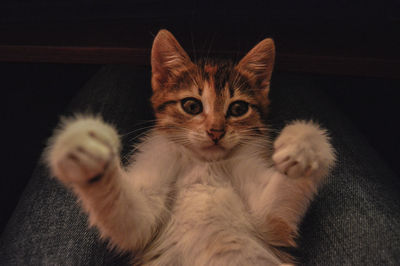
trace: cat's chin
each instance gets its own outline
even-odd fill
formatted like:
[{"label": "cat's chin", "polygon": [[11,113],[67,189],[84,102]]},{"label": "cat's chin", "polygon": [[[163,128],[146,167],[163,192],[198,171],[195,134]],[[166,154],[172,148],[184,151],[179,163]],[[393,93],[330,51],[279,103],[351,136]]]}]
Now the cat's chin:
[{"label": "cat's chin", "polygon": [[199,147],[194,151],[199,158],[205,161],[217,161],[225,159],[229,157],[230,151],[230,149],[225,148],[219,145],[212,145],[210,146]]}]

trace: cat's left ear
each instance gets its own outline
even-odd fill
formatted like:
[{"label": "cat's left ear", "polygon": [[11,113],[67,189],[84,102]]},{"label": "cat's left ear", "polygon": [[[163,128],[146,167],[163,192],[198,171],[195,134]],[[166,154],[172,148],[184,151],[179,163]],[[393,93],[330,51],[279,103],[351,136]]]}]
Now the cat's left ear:
[{"label": "cat's left ear", "polygon": [[192,66],[193,64],[187,54],[172,34],[172,33],[164,29],[159,31],[154,40],[151,53],[152,79],[152,83],[153,91],[157,90],[164,87],[166,82],[171,78],[178,76],[184,70],[186,70]]},{"label": "cat's left ear", "polygon": [[255,80],[256,86],[262,89],[267,96],[269,90],[269,86],[274,64],[275,56],[275,47],[274,42],[271,38],[267,38],[257,44],[254,48],[250,50],[238,64],[236,67],[239,71],[245,74],[250,78]]}]

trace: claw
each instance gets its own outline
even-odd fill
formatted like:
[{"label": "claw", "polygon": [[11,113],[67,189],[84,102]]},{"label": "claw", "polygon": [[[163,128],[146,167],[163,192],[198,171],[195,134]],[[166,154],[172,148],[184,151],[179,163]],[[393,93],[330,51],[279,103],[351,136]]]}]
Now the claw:
[{"label": "claw", "polygon": [[93,177],[94,178],[89,179],[88,183],[92,184],[93,183],[97,182],[98,181],[103,177],[103,173],[100,174]]},{"label": "claw", "polygon": [[298,162],[296,161],[294,161],[290,163],[285,169],[284,174],[287,175],[288,175],[289,170],[294,166],[298,164]]}]

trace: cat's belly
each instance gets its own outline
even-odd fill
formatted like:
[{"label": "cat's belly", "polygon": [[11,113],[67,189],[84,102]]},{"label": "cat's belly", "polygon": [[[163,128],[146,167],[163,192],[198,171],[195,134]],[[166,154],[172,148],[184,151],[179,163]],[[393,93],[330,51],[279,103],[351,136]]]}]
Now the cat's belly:
[{"label": "cat's belly", "polygon": [[256,230],[251,221],[251,217],[242,200],[231,185],[222,176],[213,176],[214,172],[206,168],[199,168],[189,172],[194,176],[186,176],[188,182],[177,191],[175,203],[172,209],[171,219],[165,227],[147,257],[157,257],[148,264],[151,265],[213,265],[215,261],[222,258],[226,255],[230,256],[234,253],[247,251],[261,258],[269,254],[257,234]]}]

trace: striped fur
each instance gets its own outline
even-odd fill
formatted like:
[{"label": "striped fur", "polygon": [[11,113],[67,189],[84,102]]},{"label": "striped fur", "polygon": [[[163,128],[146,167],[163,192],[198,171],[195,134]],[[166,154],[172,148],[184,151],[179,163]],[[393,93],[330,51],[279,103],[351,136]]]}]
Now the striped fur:
[{"label": "striped fur", "polygon": [[[240,134],[250,137],[264,132],[266,127],[264,123],[267,114],[269,101],[268,96],[270,79],[274,61],[274,45],[271,39],[264,40],[251,51],[237,64],[227,60],[201,60],[197,62],[192,62],[189,57],[173,36],[168,31],[160,31],[154,42],[152,52],[152,77],[153,95],[151,99],[157,119],[157,124],[160,131],[164,131],[173,138],[189,131],[196,135],[192,138],[202,139],[198,145],[205,147],[213,145],[207,136],[208,132],[223,131],[224,135],[219,145],[229,151],[239,143]],[[196,116],[186,113],[181,106],[181,101],[189,97],[200,100],[204,108],[203,112]],[[232,117],[229,112],[230,104],[236,101],[242,101],[248,103],[249,111],[241,117]],[[213,159],[225,156],[227,152],[215,157]],[[182,135],[179,139],[185,139]],[[228,141],[231,145],[226,145]]]}]

